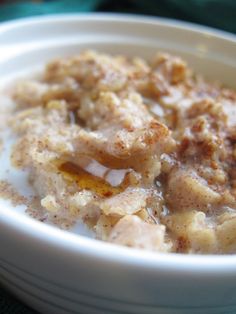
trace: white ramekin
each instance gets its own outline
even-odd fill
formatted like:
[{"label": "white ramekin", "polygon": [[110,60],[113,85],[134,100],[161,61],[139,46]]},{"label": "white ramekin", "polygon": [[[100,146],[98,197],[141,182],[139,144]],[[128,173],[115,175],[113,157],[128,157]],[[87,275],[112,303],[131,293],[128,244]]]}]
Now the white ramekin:
[{"label": "white ramekin", "polygon": [[[42,313],[125,314],[184,314],[195,313],[214,314],[236,313],[236,255],[226,256],[199,256],[176,254],[160,254],[116,246],[80,236],[43,224],[26,216],[10,206],[0,206],[0,282],[12,291],[25,302]],[[189,61],[193,68],[207,77],[219,80],[231,86],[235,86],[236,54],[236,37],[221,31],[171,20],[128,15],[98,14],[87,15],[60,15],[20,20],[0,25],[0,85],[17,73],[29,71],[55,57],[75,54],[82,49],[90,48],[111,53],[118,53],[141,56],[148,58],[157,50],[164,50],[179,54]]]}]

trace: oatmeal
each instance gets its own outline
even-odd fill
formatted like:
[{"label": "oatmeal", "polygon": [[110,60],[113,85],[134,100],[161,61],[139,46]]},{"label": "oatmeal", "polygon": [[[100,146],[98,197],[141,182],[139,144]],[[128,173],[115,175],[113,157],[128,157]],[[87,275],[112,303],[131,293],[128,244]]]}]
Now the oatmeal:
[{"label": "oatmeal", "polygon": [[0,197],[4,199],[11,199],[11,201],[14,206],[19,205],[23,205],[27,203],[27,198],[19,194],[17,190],[8,182],[4,180],[0,180]]},{"label": "oatmeal", "polygon": [[162,252],[202,253],[236,253],[236,93],[216,83],[209,83],[193,73],[184,60],[166,53],[159,53],[149,62],[139,58],[130,59],[123,56],[112,56],[91,51],[86,51],[74,57],[56,60],[48,64],[40,78],[31,79],[19,82],[13,87],[12,96],[16,105],[9,122],[13,132],[19,137],[12,150],[12,165],[29,170],[29,179],[39,198],[41,209],[44,213],[44,220],[63,226],[71,226],[81,219],[95,231],[98,239],[126,246]]}]

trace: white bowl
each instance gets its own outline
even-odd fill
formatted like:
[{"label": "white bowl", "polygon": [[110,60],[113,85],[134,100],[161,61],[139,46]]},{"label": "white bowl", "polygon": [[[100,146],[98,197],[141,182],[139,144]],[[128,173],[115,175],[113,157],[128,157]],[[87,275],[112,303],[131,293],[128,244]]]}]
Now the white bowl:
[{"label": "white bowl", "polygon": [[[0,207],[0,237],[1,241],[0,258],[0,281],[26,303],[42,313],[109,314],[143,314],[202,313],[207,314],[236,313],[236,255],[228,256],[199,256],[176,254],[159,254],[116,246],[91,239],[55,228],[32,219],[8,204]],[[35,66],[41,65],[54,57],[74,54],[85,48],[92,48],[110,53],[119,53],[149,57],[158,49],[177,53],[187,59],[192,67],[209,78],[218,79],[231,86],[235,85],[236,55],[236,37],[223,32],[179,22],[153,18],[124,15],[90,14],[86,15],[64,15],[35,18],[0,24],[0,84],[21,71],[32,71]]]}]

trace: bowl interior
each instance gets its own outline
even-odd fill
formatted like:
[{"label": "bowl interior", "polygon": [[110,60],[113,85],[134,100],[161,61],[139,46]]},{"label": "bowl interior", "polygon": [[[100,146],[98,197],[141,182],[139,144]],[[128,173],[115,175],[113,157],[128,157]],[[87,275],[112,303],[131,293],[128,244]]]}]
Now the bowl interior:
[{"label": "bowl interior", "polygon": [[[185,24],[145,18],[123,17],[115,16],[106,18],[101,16],[92,18],[84,16],[78,17],[65,17],[60,18],[50,18],[7,24],[0,29],[0,40],[3,44],[2,55],[0,62],[0,88],[16,77],[28,75],[34,73],[46,63],[54,58],[74,55],[85,49],[91,49],[112,54],[122,54],[130,56],[138,56],[149,59],[158,51],[162,50],[182,56],[196,72],[200,73],[212,80],[218,80],[229,86],[236,86],[235,78],[236,64],[234,57],[236,53],[236,40],[232,37],[222,36],[221,32],[211,32],[203,28],[188,28]],[[22,172],[11,172],[12,180],[17,179],[17,187],[22,188],[22,182],[25,181],[24,193],[31,193],[27,186],[27,175]],[[9,202],[1,200],[0,205],[7,205],[10,210],[24,213],[24,207],[12,207]],[[10,168],[10,164],[5,162],[0,171],[0,178],[4,177],[4,173]],[[80,225],[76,232],[82,234],[89,234]],[[9,155],[9,146],[5,153]],[[4,154],[2,159],[6,159]]]},{"label": "bowl interior", "polygon": [[41,65],[55,57],[74,55],[85,49],[92,49],[113,54],[124,54],[130,56],[140,56],[148,59],[159,50],[170,52],[182,56],[194,70],[210,79],[218,80],[230,86],[235,86],[234,76],[236,67],[235,57],[236,53],[236,37],[220,31],[215,31],[210,29],[181,22],[162,19],[156,19],[144,17],[137,17],[126,15],[97,15],[79,15],[55,16],[37,19],[29,19],[18,22],[6,23],[0,29],[1,54],[0,67],[0,81],[7,76],[23,70],[33,71],[33,67]]}]

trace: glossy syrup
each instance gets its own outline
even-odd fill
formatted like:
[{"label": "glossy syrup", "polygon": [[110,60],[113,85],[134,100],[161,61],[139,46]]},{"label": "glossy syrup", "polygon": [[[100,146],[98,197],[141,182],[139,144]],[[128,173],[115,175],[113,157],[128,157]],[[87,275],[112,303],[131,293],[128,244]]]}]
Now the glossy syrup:
[{"label": "glossy syrup", "polygon": [[91,158],[82,156],[77,162],[66,161],[61,163],[58,168],[63,175],[65,179],[71,182],[76,182],[79,188],[92,191],[101,197],[108,197],[113,196],[125,190],[131,183],[131,177],[133,170],[131,169],[111,169],[104,166],[95,160]]}]

